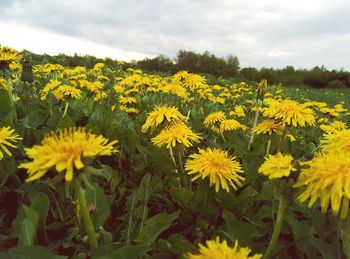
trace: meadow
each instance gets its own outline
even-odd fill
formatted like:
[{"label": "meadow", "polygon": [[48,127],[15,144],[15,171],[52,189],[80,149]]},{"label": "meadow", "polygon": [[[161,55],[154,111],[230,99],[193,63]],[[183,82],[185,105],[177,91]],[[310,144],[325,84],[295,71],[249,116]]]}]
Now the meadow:
[{"label": "meadow", "polygon": [[265,80],[258,82],[231,81],[218,78],[213,82],[202,75],[181,71],[172,75],[148,74],[138,69],[122,69],[123,62],[117,63],[117,69],[113,69],[102,63],[97,63],[92,69],[51,64],[31,65],[25,62],[21,64],[22,54],[10,48],[0,47],[0,258],[256,258],[350,258],[350,215],[348,211],[350,195],[350,89],[318,89],[272,85]]}]

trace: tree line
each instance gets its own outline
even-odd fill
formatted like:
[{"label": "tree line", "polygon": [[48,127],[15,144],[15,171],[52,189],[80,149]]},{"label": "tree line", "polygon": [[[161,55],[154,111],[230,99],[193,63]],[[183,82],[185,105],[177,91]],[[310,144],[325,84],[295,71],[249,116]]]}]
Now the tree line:
[{"label": "tree line", "polygon": [[[237,78],[241,80],[246,80],[258,82],[263,79],[267,79],[270,84],[281,84],[286,86],[301,85],[307,85],[316,88],[350,88],[350,72],[342,70],[329,70],[323,66],[316,66],[311,69],[296,69],[292,66],[287,66],[281,69],[264,67],[259,69],[252,67],[248,67],[240,68],[239,59],[235,55],[230,55],[225,58],[216,56],[207,51],[201,53],[197,53],[192,51],[180,50],[174,59],[162,55],[152,58],[147,58],[138,61],[134,60],[123,64],[123,68],[133,67],[148,72],[173,74],[181,70],[186,70],[190,72],[215,76],[225,78]],[[54,56],[45,54],[43,55],[32,53],[28,51],[24,51],[25,55],[30,57],[31,61],[34,65],[42,63],[56,63],[70,67],[83,66],[91,68],[97,63],[102,62],[113,69],[119,66],[116,61],[110,58],[101,59],[90,55],[81,56],[76,54],[72,56],[61,54]]]}]

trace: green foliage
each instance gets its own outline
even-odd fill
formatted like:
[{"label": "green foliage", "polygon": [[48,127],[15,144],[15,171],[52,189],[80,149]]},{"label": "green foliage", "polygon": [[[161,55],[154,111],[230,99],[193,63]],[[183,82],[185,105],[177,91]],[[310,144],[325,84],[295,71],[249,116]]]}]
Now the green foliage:
[{"label": "green foliage", "polygon": [[[273,98],[289,98],[302,102],[308,100],[326,102],[329,108],[342,102],[345,109],[349,110],[349,88],[348,73],[343,71],[328,71],[324,68],[316,68],[311,71],[299,70],[289,67],[280,70],[267,68],[244,68],[239,71],[238,57],[219,58],[207,52],[200,54],[180,50],[176,63],[163,56],[138,62],[138,66],[149,71],[163,71],[162,75],[122,69],[122,65],[110,59],[102,60],[87,56],[55,56],[28,54],[35,66],[43,61],[65,65],[62,71],[38,72],[34,69],[34,82],[20,82],[20,71],[5,76],[13,90],[0,89],[0,126],[11,126],[23,139],[14,144],[16,148],[9,147],[13,156],[5,156],[0,162],[0,258],[178,258],[189,252],[196,252],[199,244],[218,236],[232,246],[237,240],[240,246],[250,247],[254,253],[265,253],[276,220],[280,193],[276,191],[276,183],[257,171],[264,161],[269,136],[255,135],[251,150],[247,149],[256,108],[255,95],[256,83],[219,78],[213,75],[228,77],[237,76],[254,81],[266,78],[271,83],[283,82],[286,86],[307,83],[319,87],[329,86],[335,89],[315,89],[307,87],[268,87],[267,92]],[[118,140],[118,152],[110,156],[83,159],[84,169],[74,168],[74,177],[80,181],[99,247],[92,250],[76,191],[72,187],[72,182],[64,182],[64,172],[58,172],[55,162],[43,177],[33,182],[26,182],[27,172],[18,166],[31,160],[26,152],[27,148],[40,144],[46,134],[66,127],[83,127],[95,134],[102,135],[110,140]],[[312,209],[297,201],[298,190],[288,188],[287,207],[279,240],[273,251],[274,258],[342,258],[341,232],[338,219],[329,213],[321,213],[317,202]],[[193,181],[182,170],[190,155],[208,147],[216,147],[227,151],[242,166],[244,179],[241,186],[227,192],[221,189],[217,192],[209,183],[209,179],[201,177]],[[169,149],[156,147],[151,140],[165,123],[153,133],[140,131],[154,106],[159,104],[175,105],[184,116],[188,116],[187,125],[202,137],[202,142],[186,147],[177,145],[173,148],[174,160]],[[296,141],[287,140],[282,148],[297,160],[303,162],[311,159],[319,148],[322,131],[318,125],[301,128],[289,129]],[[163,88],[175,79],[166,73],[174,73],[182,68],[192,72],[209,73],[205,78],[208,86],[191,91],[182,78],[175,82],[186,88],[188,96],[184,98],[173,93],[162,92]],[[222,110],[228,118],[236,120],[246,126],[246,130],[235,130],[219,133],[202,124],[208,114]],[[66,98],[58,101],[52,90],[42,99],[43,90],[50,81],[56,79],[66,84],[76,84],[76,88],[82,91],[82,99]],[[90,82],[101,82],[104,97],[94,101],[95,93],[81,86],[80,76]],[[350,119],[346,112],[341,112],[337,118],[321,113],[319,109],[312,107],[318,119],[341,120],[349,127]],[[122,109],[121,97],[135,97],[136,103],[124,105],[138,109],[139,113],[129,113]],[[274,134],[271,138],[271,154],[276,153],[280,135]],[[301,170],[299,165],[297,169],[289,178],[288,187],[293,185]],[[238,104],[245,111],[244,117],[232,113]],[[98,71],[92,69],[96,63],[103,61],[107,65]],[[77,73],[71,67],[84,66],[83,72]],[[116,92],[114,86],[123,86],[123,92]],[[225,102],[215,101],[222,98]],[[262,121],[261,113],[258,122]]]}]

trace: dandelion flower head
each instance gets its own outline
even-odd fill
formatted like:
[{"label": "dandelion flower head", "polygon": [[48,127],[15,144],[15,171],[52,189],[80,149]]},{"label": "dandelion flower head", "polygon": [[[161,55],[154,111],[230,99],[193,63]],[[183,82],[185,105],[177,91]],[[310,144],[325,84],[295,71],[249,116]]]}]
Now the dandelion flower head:
[{"label": "dandelion flower head", "polygon": [[220,187],[228,192],[229,192],[229,184],[235,189],[237,189],[237,187],[242,185],[241,181],[243,181],[244,177],[240,175],[243,171],[241,165],[235,159],[235,157],[230,156],[227,151],[215,148],[208,148],[207,150],[199,149],[199,153],[190,155],[188,159],[185,164],[185,169],[189,175],[196,174],[192,179],[193,181],[199,178],[204,179],[208,177],[210,182],[210,186],[215,186],[215,191],[218,192]]},{"label": "dandelion flower head", "polygon": [[192,143],[195,142],[199,143],[198,142],[202,139],[199,134],[194,133],[186,124],[179,122],[181,123],[175,123],[167,127],[160,132],[156,137],[152,138],[152,143],[159,147],[161,147],[166,146],[168,149],[174,147],[178,144],[182,144],[186,147],[189,147],[193,145]]},{"label": "dandelion flower head", "polygon": [[97,156],[109,156],[118,151],[114,146],[118,141],[117,140],[109,142],[109,140],[100,135],[96,135],[87,131],[83,128],[70,128],[61,130],[56,134],[52,133],[44,138],[39,145],[35,145],[31,148],[26,148],[26,154],[32,161],[25,163],[23,163],[18,167],[26,169],[29,175],[26,181],[32,181],[40,178],[45,175],[50,168],[54,167],[58,173],[65,171],[65,180],[69,182],[73,179],[74,167],[78,170],[84,168],[83,158],[93,158]]},{"label": "dandelion flower head", "polygon": [[186,117],[182,115],[179,111],[175,106],[160,105],[155,107],[153,111],[149,113],[147,118],[145,122],[142,127],[142,132],[146,132],[149,130],[152,132],[160,125],[165,122],[169,123],[167,124],[178,122],[184,122],[186,121]]},{"label": "dandelion flower head", "polygon": [[350,195],[350,151],[346,152],[329,152],[331,153],[321,152],[311,160],[302,164],[307,168],[303,168],[294,187],[299,187],[304,189],[298,197],[299,202],[304,202],[309,199],[308,207],[312,207],[318,198],[321,204],[322,212],[326,212],[330,203],[333,213],[336,215],[340,213],[341,218],[345,218],[348,211]]},{"label": "dandelion flower head", "polygon": [[313,126],[315,123],[315,116],[313,111],[308,107],[293,100],[281,100],[283,101],[269,100],[269,107],[265,108],[264,113],[265,116],[280,121],[284,124],[288,125],[292,125],[295,127],[299,126],[304,127],[308,124]]},{"label": "dandelion flower head", "polygon": [[261,173],[269,177],[269,179],[273,179],[285,177],[289,176],[290,172],[297,170],[292,166],[292,162],[293,158],[291,155],[278,153],[279,154],[273,155],[269,155],[269,156],[265,158],[265,162],[261,165],[259,169],[259,173]]},{"label": "dandelion flower head", "polygon": [[343,151],[350,152],[350,129],[345,129],[347,130],[336,131],[332,134],[327,134],[323,135],[323,139],[321,140],[322,148],[325,152],[330,152]]},{"label": "dandelion flower head", "polygon": [[192,253],[187,254],[185,258],[190,259],[259,259],[263,256],[260,254],[251,255],[251,249],[244,247],[238,247],[238,241],[236,241],[234,247],[230,247],[224,239],[221,243],[219,237],[214,240],[210,240],[206,241],[206,245],[199,244],[199,254],[190,254]]},{"label": "dandelion flower head", "polygon": [[15,130],[10,128],[11,127],[4,127],[0,128],[0,160],[2,160],[4,156],[4,153],[8,155],[9,156],[13,156],[7,147],[15,148],[17,147],[13,144],[18,140],[19,140],[23,139],[16,133],[15,134]]}]

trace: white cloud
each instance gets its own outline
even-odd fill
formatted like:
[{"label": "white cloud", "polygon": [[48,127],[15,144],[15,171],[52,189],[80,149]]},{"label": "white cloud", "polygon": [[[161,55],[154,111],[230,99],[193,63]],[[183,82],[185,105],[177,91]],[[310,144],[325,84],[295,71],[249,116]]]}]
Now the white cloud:
[{"label": "white cloud", "polygon": [[[194,0],[190,1],[180,0],[131,0],[127,1],[117,0],[38,0],[34,1],[24,0],[0,0],[0,22],[11,22],[17,25],[25,25],[63,35],[70,35],[84,45],[86,41],[101,46],[113,47],[126,51],[145,53],[153,55],[164,54],[174,58],[178,50],[183,49],[203,52],[207,50],[217,55],[224,56],[232,54],[237,55],[243,66],[264,66],[283,67],[289,65],[297,67],[311,67],[324,64],[329,68],[345,68],[350,70],[350,59],[346,59],[346,53],[350,53],[349,22],[350,0],[297,0],[293,1],[279,0]],[[39,46],[44,39],[44,34],[34,45]],[[75,52],[84,49],[77,47]],[[57,52],[64,52],[62,47]],[[61,45],[55,45],[58,49]]]},{"label": "white cloud", "polygon": [[118,60],[122,60],[129,61],[133,59],[139,60],[148,57],[153,57],[153,55],[148,55],[143,53],[130,51],[126,51],[100,44],[90,41],[81,39],[74,37],[62,35],[40,29],[36,29],[13,23],[6,23],[0,22],[0,30],[2,34],[0,40],[0,45],[10,46],[19,50],[26,49],[39,54],[47,54],[56,55],[62,53],[69,55],[79,54],[80,55],[93,55],[102,58],[109,57]]}]

